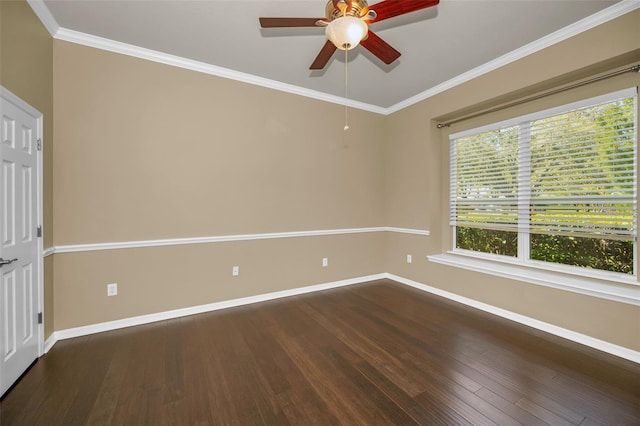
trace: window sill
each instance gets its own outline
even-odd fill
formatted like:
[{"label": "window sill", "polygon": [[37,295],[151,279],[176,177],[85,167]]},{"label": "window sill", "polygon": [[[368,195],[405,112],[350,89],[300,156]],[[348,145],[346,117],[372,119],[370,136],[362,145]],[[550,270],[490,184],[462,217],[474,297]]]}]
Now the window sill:
[{"label": "window sill", "polygon": [[615,280],[607,279],[596,279],[584,276],[570,276],[564,273],[549,271],[523,265],[518,265],[478,258],[460,253],[450,252],[443,254],[427,256],[429,261],[446,265],[535,284],[615,301],[635,305],[640,305],[640,287],[635,277],[623,278]]}]

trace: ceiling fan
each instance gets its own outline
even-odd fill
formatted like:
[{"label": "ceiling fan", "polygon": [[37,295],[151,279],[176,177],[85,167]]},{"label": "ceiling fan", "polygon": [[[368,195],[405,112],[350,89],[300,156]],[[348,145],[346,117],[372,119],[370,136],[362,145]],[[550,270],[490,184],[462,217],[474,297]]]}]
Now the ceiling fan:
[{"label": "ceiling fan", "polygon": [[369,6],[366,0],[329,0],[326,6],[326,17],[320,18],[259,17],[261,28],[304,27],[326,27],[327,40],[318,55],[310,66],[311,70],[323,69],[337,49],[350,50],[360,44],[386,64],[390,64],[400,57],[401,53],[387,43],[368,28],[369,24],[437,5],[440,0],[384,0]]}]

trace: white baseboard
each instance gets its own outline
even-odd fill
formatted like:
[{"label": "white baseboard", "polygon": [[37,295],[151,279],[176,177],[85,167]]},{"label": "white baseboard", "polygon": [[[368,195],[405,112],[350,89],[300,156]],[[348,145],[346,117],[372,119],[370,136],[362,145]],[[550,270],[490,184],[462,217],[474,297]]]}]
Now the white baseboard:
[{"label": "white baseboard", "polygon": [[43,350],[44,354],[48,353],[50,349],[54,346],[58,339],[57,340],[56,332],[53,332],[49,337],[49,338],[45,340]]},{"label": "white baseboard", "polygon": [[582,334],[519,314],[436,288],[392,274],[386,273],[385,277],[389,279],[415,288],[430,293],[458,302],[463,304],[531,327],[566,339],[631,361],[636,363],[640,363],[640,352],[636,351]]},{"label": "white baseboard", "polygon": [[604,341],[500,308],[417,282],[403,277],[388,273],[371,275],[270,293],[163,312],[151,314],[56,331],[45,341],[44,352],[47,353],[55,344],[59,340],[77,337],[186,316],[228,308],[271,300],[366,282],[386,278],[405,285],[458,302],[463,304],[537,329],[636,363],[640,363],[640,352]]},{"label": "white baseboard", "polygon": [[297,288],[275,292],[218,302],[186,308],[139,316],[84,326],[61,330],[54,332],[45,343],[45,353],[59,340],[67,339],[144,324],[156,322],[223,309],[245,305],[318,291],[350,285],[386,278],[384,273],[366,276]]}]

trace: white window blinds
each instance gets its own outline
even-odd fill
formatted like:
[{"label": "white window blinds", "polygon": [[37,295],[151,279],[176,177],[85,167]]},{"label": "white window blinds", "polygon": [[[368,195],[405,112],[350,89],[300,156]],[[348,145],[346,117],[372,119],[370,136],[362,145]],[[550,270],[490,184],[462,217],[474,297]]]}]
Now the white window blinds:
[{"label": "white window blinds", "polygon": [[531,203],[530,232],[535,233],[580,234],[579,236],[630,239],[634,236],[636,135],[635,126],[635,97],[624,97],[537,120],[531,122],[531,180],[530,187]]},{"label": "white window blinds", "polygon": [[499,230],[510,230],[517,231],[518,215],[518,126],[510,126],[455,139],[451,145],[451,207],[450,221],[452,225],[474,227]]},{"label": "white window blinds", "polygon": [[636,195],[637,96],[634,88],[566,106],[451,136],[451,165],[450,224],[456,226],[536,233],[629,240],[635,237]]}]

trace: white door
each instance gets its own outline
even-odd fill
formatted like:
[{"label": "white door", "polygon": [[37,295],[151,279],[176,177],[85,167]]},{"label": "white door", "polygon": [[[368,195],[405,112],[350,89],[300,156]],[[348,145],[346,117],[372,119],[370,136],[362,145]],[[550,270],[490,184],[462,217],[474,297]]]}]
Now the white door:
[{"label": "white door", "polygon": [[0,111],[0,299],[0,396],[6,392],[39,355],[41,339],[39,321],[41,266],[41,246],[38,240],[39,226],[39,163],[39,146],[41,142],[42,116],[2,87]]}]

